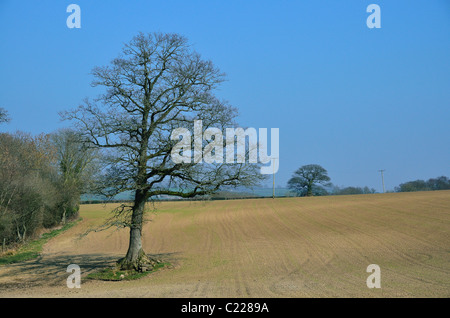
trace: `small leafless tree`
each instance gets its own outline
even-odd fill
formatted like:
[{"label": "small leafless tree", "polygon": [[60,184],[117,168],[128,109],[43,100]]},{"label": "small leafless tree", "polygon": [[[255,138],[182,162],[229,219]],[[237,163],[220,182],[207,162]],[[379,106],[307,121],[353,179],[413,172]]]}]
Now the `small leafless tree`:
[{"label": "small leafless tree", "polygon": [[96,150],[91,148],[85,143],[77,132],[66,128],[57,131],[51,135],[51,141],[56,153],[58,166],[59,176],[58,180],[59,186],[59,204],[62,211],[62,223],[64,223],[68,217],[73,217],[77,214],[80,201],[80,195],[87,193],[92,189],[92,185],[97,174],[98,165],[97,164],[98,155]]},{"label": "small leafless tree", "polygon": [[56,203],[53,168],[54,157],[46,135],[41,135],[34,137],[28,134],[18,132],[13,135],[4,133],[0,134],[0,237],[5,238],[8,243],[23,242],[46,224],[54,225],[53,220],[57,212],[55,208]]},{"label": "small leafless tree", "polygon": [[111,197],[121,192],[133,190],[134,200],[131,206],[124,205],[116,211],[122,225],[130,228],[129,248],[126,256],[118,262],[122,269],[142,270],[151,261],[144,252],[141,239],[144,220],[145,203],[151,198],[158,195],[168,195],[186,198],[213,193],[223,186],[256,185],[263,178],[255,164],[244,163],[229,164],[221,163],[206,164],[194,163],[176,163],[171,160],[171,152],[177,141],[171,140],[171,132],[176,128],[191,128],[195,120],[202,120],[204,130],[210,127],[216,127],[225,132],[225,128],[235,126],[236,109],[216,97],[213,92],[225,77],[211,61],[203,60],[200,55],[193,50],[186,38],[177,34],[141,33],[124,46],[122,54],[108,66],[94,68],[92,72],[94,78],[93,85],[106,88],[104,93],[93,100],[86,99],[83,104],[76,109],[61,114],[64,119],[74,120],[76,129],[92,146],[103,151],[105,165],[102,170],[103,176],[100,181],[105,194]]},{"label": "small leafless tree", "polygon": [[0,123],[7,122],[9,122],[10,119],[8,115],[8,112],[4,109],[0,107]]}]

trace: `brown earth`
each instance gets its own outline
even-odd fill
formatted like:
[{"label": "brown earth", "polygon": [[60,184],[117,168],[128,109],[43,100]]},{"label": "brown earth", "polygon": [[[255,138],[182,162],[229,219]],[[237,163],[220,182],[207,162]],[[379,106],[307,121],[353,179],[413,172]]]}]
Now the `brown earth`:
[{"label": "brown earth", "polygon": [[[0,266],[0,297],[262,297],[266,298],[283,297],[450,297],[450,191],[297,198],[259,199],[201,202],[171,202],[157,203],[156,212],[149,213],[150,222],[145,225],[143,243],[146,252],[171,263],[173,267],[160,270],[136,281],[104,282],[84,279],[88,273],[113,263],[127,252],[128,231],[124,229],[93,232],[83,237],[78,236],[89,228],[102,223],[109,215],[112,205],[83,205],[81,209],[82,222],[48,242],[38,259],[17,264]],[[81,289],[69,289],[66,285],[68,264],[77,264],[82,268]],[[369,275],[366,271],[369,264],[378,264],[381,270],[381,289],[369,289],[365,283]]]}]

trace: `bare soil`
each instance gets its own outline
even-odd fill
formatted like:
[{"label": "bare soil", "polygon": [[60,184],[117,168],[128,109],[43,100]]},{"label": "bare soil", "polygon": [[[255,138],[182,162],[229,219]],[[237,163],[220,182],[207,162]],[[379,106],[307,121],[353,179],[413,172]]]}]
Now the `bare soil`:
[{"label": "bare soil", "polygon": [[[82,222],[48,242],[39,258],[22,263],[0,266],[0,297],[250,297],[450,297],[450,191],[427,192],[298,198],[256,199],[201,202],[165,202],[156,204],[156,211],[148,214],[149,221],[144,228],[143,247],[149,255],[171,263],[173,267],[160,270],[136,281],[103,282],[84,279],[88,273],[112,264],[126,253],[129,233],[126,229],[96,232],[80,237],[87,229],[100,224],[109,216],[112,205],[83,205],[81,209]],[[65,280],[70,274],[65,271],[70,263],[79,265],[82,272],[81,289],[69,289]],[[372,263],[381,267],[381,289],[369,289],[366,284],[367,268]]]}]

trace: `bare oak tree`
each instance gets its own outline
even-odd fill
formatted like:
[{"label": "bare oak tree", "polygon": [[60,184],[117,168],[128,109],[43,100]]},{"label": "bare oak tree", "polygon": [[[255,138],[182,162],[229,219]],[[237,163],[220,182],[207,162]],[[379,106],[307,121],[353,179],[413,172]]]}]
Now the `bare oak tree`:
[{"label": "bare oak tree", "polygon": [[[152,262],[143,251],[141,238],[146,201],[157,195],[168,195],[186,198],[213,193],[223,186],[250,186],[256,184],[263,178],[255,164],[243,163],[228,164],[217,162],[209,164],[199,162],[183,163],[176,163],[171,160],[171,152],[177,141],[171,140],[171,133],[176,128],[192,128],[194,120],[202,120],[203,130],[213,126],[224,132],[226,127],[235,127],[236,109],[216,97],[213,93],[217,86],[224,81],[225,76],[211,61],[203,60],[199,54],[193,50],[186,38],[177,34],[163,34],[159,33],[145,34],[141,33],[125,44],[120,56],[112,61],[109,66],[94,68],[92,72],[95,79],[92,85],[106,88],[105,92],[93,100],[86,99],[83,104],[76,109],[62,114],[63,118],[75,121],[76,128],[93,147],[103,150],[105,164],[101,181],[103,193],[111,197],[125,191],[134,191],[134,201],[130,206],[122,205],[115,215],[120,224],[130,228],[129,247],[126,256],[117,262],[122,269],[144,270]],[[202,148],[207,147],[207,142],[203,140]]]}]

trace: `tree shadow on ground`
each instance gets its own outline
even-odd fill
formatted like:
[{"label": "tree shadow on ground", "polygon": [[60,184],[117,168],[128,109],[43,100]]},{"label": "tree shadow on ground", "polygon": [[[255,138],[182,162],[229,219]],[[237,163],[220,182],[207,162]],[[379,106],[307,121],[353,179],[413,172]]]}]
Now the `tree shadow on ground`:
[{"label": "tree shadow on ground", "polygon": [[[123,255],[87,254],[79,254],[75,255],[71,254],[58,255],[48,254],[35,259],[19,263],[10,264],[0,267],[0,290],[26,288],[44,286],[66,286],[67,279],[72,272],[67,272],[67,267],[72,264],[76,264],[80,267],[82,280],[88,274],[97,270],[113,266]],[[162,260],[164,262],[176,262],[176,252],[174,253],[148,254],[149,257]]]}]

